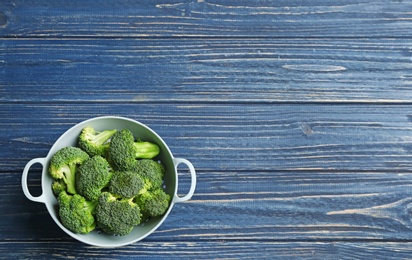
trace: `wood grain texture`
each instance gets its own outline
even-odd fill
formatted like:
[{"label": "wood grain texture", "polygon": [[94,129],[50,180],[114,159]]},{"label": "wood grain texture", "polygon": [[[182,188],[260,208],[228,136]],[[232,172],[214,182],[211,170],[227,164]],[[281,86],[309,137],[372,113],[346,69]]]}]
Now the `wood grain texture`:
[{"label": "wood grain texture", "polygon": [[[162,241],[172,243],[180,242],[184,243],[252,241],[275,242],[301,241],[312,242],[349,242],[353,241],[374,242],[407,242],[411,240],[412,223],[411,218],[412,201],[411,174],[376,172],[319,172],[315,171],[301,172],[239,172],[222,171],[218,172],[198,171],[198,186],[195,194],[190,201],[174,205],[171,213],[159,229],[144,241]],[[3,181],[9,188],[2,188],[9,192],[1,201],[2,218],[5,223],[22,223],[18,225],[6,225],[1,227],[0,239],[16,241],[23,240],[72,240],[60,230],[50,217],[44,205],[28,201],[20,190],[20,185],[12,181],[19,177],[16,173],[1,173],[11,179]],[[30,190],[34,196],[42,194],[39,185],[40,171],[30,172],[31,180]],[[179,193],[187,191],[189,180],[182,178]],[[16,202],[11,205],[5,204],[12,199]]]},{"label": "wood grain texture", "polygon": [[30,104],[3,104],[0,114],[0,123],[14,130],[10,131],[5,127],[0,131],[4,138],[0,140],[3,158],[2,169],[16,170],[22,168],[29,159],[46,156],[54,141],[70,127],[88,118],[101,115],[120,115],[130,117],[145,123],[160,134],[168,144],[175,156],[190,158],[199,169],[214,171],[226,170],[233,171],[262,171],[295,170],[373,171],[408,172],[412,170],[411,155],[411,111],[408,105],[316,105],[286,104],[282,105],[212,104],[143,104],[93,103],[88,104],[82,103]]},{"label": "wood grain texture", "polygon": [[[189,203],[176,204],[168,218],[158,230],[143,241],[126,247],[121,250],[104,250],[83,245],[66,236],[53,222],[46,212],[44,205],[28,201],[19,191],[19,186],[14,182],[14,178],[19,178],[17,174],[6,174],[11,178],[4,178],[3,187],[12,192],[2,197],[2,202],[12,199],[16,202],[10,205],[2,204],[1,212],[10,212],[1,216],[4,223],[19,223],[19,225],[2,225],[0,251],[11,257],[18,255],[23,258],[30,257],[88,257],[129,258],[139,256],[143,257],[206,258],[261,258],[271,259],[272,253],[283,258],[292,257],[320,259],[333,256],[345,259],[364,259],[379,254],[376,259],[407,259],[410,252],[410,243],[411,223],[403,221],[411,202],[404,199],[405,195],[411,197],[411,175],[373,172],[366,173],[306,172],[295,173],[285,172],[274,173],[260,172],[202,172],[198,173],[199,186],[193,199]],[[38,193],[39,188],[35,186],[31,189]]]},{"label": "wood grain texture", "polygon": [[254,39],[232,40],[212,39],[208,40],[188,39],[184,41],[168,39],[96,40],[92,39],[62,40],[58,39],[46,40],[5,40],[0,48],[2,61],[0,84],[0,100],[10,102],[72,101],[101,102],[191,102],[224,103],[228,102],[245,103],[285,103],[289,102],[324,103],[409,103],[412,98],[412,42],[408,39],[397,38],[380,40],[372,39],[361,40],[345,39]]},{"label": "wood grain texture", "polygon": [[6,37],[88,37],[92,36],[111,37],[244,37],[289,37],[293,36],[304,37],[360,37],[364,36],[373,37],[391,37],[395,36],[410,37],[412,33],[410,22],[412,18],[410,11],[412,7],[412,1],[371,0],[315,1],[300,1],[294,0],[285,2],[271,1],[252,1],[242,0],[238,1],[206,0],[175,0],[133,1],[127,0],[98,2],[90,0],[76,1],[51,1],[40,0],[32,1],[14,0],[1,1],[1,36]]},{"label": "wood grain texture", "polygon": [[[26,242],[24,247],[16,253],[11,253],[12,256],[27,258],[46,258],[51,256],[55,259],[79,258],[96,259],[117,259],[121,257],[123,259],[193,259],[194,256],[198,259],[256,259],[256,255],[263,259],[362,259],[369,258],[391,260],[408,259],[411,253],[410,243],[377,243],[373,244],[361,243],[341,243],[343,242],[329,243],[293,242],[289,243],[253,242],[229,242],[225,241],[215,242],[189,243],[179,243],[172,244],[168,243],[144,242],[138,244],[134,246],[126,246],[123,251],[115,250],[103,250],[93,247],[75,247],[80,245],[79,244],[62,241],[51,242],[37,242],[42,245],[42,252],[30,242]],[[0,244],[0,252],[4,252],[9,249]],[[189,247],[192,253],[184,254],[180,252],[185,252]],[[73,247],[70,251],[67,249]]]},{"label": "wood grain texture", "polygon": [[[0,184],[0,259],[42,259],[46,258],[107,259],[353,259],[410,259],[412,254],[412,165],[411,161],[412,83],[412,0],[275,1],[167,0],[143,1],[92,1],[0,0]],[[70,127],[83,120],[99,115],[116,115],[130,117],[150,126],[167,142],[174,156],[189,159],[197,170],[198,185],[191,201],[176,204],[167,219],[157,231],[142,241],[122,248],[105,250],[79,243],[60,230],[50,217],[44,205],[27,200],[21,190],[21,171],[30,158],[45,157],[56,139]],[[40,165],[33,165],[29,175],[30,192],[36,196],[41,194]],[[179,168],[179,194],[187,194],[190,180],[185,168]]]},{"label": "wood grain texture", "polygon": [[[337,106],[321,105],[292,105],[274,106],[272,111],[265,105],[242,106],[200,105],[166,105],[128,104],[94,105],[92,114],[84,113],[91,105],[34,104],[20,104],[15,117],[15,106],[5,104],[1,124],[14,127],[13,133],[2,133],[10,143],[2,168],[11,169],[14,173],[3,172],[3,176],[9,176],[10,189],[16,191],[9,196],[20,196],[21,200],[12,208],[4,204],[4,211],[20,212],[7,218],[30,224],[38,217],[49,221],[35,227],[30,235],[35,239],[58,239],[63,235],[49,218],[44,207],[26,200],[19,190],[19,185],[13,184],[13,178],[19,178],[19,171],[30,158],[45,156],[53,141],[68,128],[81,119],[117,111],[148,124],[162,136],[169,145],[174,155],[190,159],[198,170],[198,187],[195,195],[190,202],[176,206],[160,230],[147,239],[187,242],[217,241],[327,241],[331,240],[344,241],[358,240],[367,241],[409,241],[411,237],[411,181],[408,145],[401,137],[408,138],[409,126],[408,106],[346,105]],[[11,238],[18,240],[30,236],[18,229]],[[39,171],[34,186],[34,193],[41,193],[38,185]],[[3,229],[9,239],[14,225]],[[183,194],[188,188],[188,182],[183,182],[180,189]],[[45,126],[50,127],[50,136],[44,136]],[[20,154],[19,160],[13,160],[13,154]],[[318,122],[310,122],[310,118],[316,118]],[[43,114],[47,117],[35,117]]]},{"label": "wood grain texture", "polygon": [[[287,243],[255,242],[250,241],[229,243],[225,241],[219,242],[185,243],[142,242],[132,246],[128,246],[123,249],[121,255],[122,259],[193,259],[193,257],[197,259],[309,259],[357,259],[361,260],[370,258],[386,260],[390,260],[409,259],[411,252],[411,243],[375,243],[319,242],[315,243],[309,242],[291,242]],[[47,258],[51,256],[55,259],[68,259],[72,258],[81,259],[119,259],[119,250],[103,250],[93,247],[84,247],[79,244],[62,241],[54,241],[51,243],[48,241],[41,241],[36,243],[25,242],[25,247],[14,247],[16,244],[5,243],[0,245],[0,252],[9,254],[14,257],[28,259]],[[186,253],[188,248],[191,250],[190,254]],[[43,250],[39,250],[39,244]]]}]

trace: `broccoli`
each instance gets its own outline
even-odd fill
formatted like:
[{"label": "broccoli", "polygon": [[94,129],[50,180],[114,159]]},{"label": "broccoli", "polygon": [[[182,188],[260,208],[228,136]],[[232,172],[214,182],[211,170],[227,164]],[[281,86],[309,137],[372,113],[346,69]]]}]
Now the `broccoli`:
[{"label": "broccoli", "polygon": [[62,179],[58,180],[54,180],[52,184],[52,190],[55,196],[58,197],[59,193],[63,191],[67,191],[67,186]]},{"label": "broccoli", "polygon": [[143,142],[139,140],[135,142],[134,137],[131,131],[127,129],[123,129],[123,130],[116,132],[113,136],[110,144],[108,153],[111,161],[120,171],[129,170],[134,167],[133,166],[137,159],[150,159],[154,157],[159,154],[160,148],[156,144],[148,142]]},{"label": "broccoli", "polygon": [[96,155],[84,161],[83,164],[78,167],[78,171],[76,177],[76,187],[79,194],[83,196],[88,200],[92,201],[97,200],[101,193],[101,190],[108,185],[112,176],[113,172],[109,164],[106,159],[99,155]]},{"label": "broccoli", "polygon": [[133,199],[119,199],[110,193],[108,192],[103,192],[99,197],[95,215],[97,225],[105,232],[109,234],[120,235],[126,235],[130,233],[134,227],[139,224],[141,219],[141,215],[140,210],[137,204],[133,202]]},{"label": "broccoli", "polygon": [[65,227],[75,233],[86,234],[94,230],[96,226],[95,221],[93,214],[97,205],[97,201],[91,202],[86,200],[85,198],[78,194],[72,195],[67,194],[65,191],[61,191],[58,197],[58,201],[60,206],[59,211],[60,220]]},{"label": "broccoli", "polygon": [[75,181],[75,176],[78,165],[82,164],[86,160],[90,157],[88,154],[79,148],[71,146],[66,147],[62,148],[55,153],[51,159],[49,168],[49,172],[52,177],[57,180],[62,179],[67,186],[67,192],[72,194],[76,194]]},{"label": "broccoli", "polygon": [[109,141],[113,134],[117,131],[116,129],[110,130],[105,130],[100,132],[96,131],[93,127],[88,126],[83,128],[79,136],[79,141],[78,143],[80,148],[86,152],[91,156],[99,155],[101,156],[105,156],[107,151],[109,147]]},{"label": "broccoli", "polygon": [[157,189],[140,194],[136,199],[136,202],[139,206],[141,210],[144,219],[151,217],[161,216],[165,213],[169,206],[170,200],[171,198],[169,194],[166,194],[162,188],[157,188]]},{"label": "broccoli", "polygon": [[59,216],[62,224],[68,229],[75,233],[87,234],[98,227],[107,234],[120,235],[128,235],[135,226],[150,218],[163,215],[169,207],[171,198],[162,188],[165,171],[164,165],[152,159],[159,155],[160,149],[157,144],[136,139],[130,130],[126,129],[120,131],[112,130],[97,131],[92,127],[88,126],[83,128],[79,136],[78,147],[70,146],[60,149],[52,156],[48,170],[54,180],[51,186],[52,190],[59,202]]},{"label": "broccoli", "polygon": [[141,175],[145,183],[145,188],[148,190],[155,189],[161,187],[163,183],[163,179],[165,172],[165,170],[164,165],[159,162],[149,159],[143,159],[138,161],[134,165],[133,170],[137,172],[140,176]]},{"label": "broccoli", "polygon": [[136,152],[135,154],[135,158],[144,159],[151,159],[158,155],[160,151],[160,149],[158,145],[147,141],[142,141],[139,139],[137,139],[134,143],[134,147]]},{"label": "broccoli", "polygon": [[109,185],[109,191],[113,194],[125,198],[131,198],[136,196],[141,193],[146,192],[144,180],[137,173],[129,171],[124,171],[120,172],[116,172],[114,173]]}]

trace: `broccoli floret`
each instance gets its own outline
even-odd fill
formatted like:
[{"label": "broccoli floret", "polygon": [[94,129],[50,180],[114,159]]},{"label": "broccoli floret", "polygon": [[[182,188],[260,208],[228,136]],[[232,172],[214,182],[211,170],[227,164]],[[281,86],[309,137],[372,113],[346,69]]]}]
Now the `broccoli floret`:
[{"label": "broccoli floret", "polygon": [[58,201],[60,206],[59,211],[60,220],[65,227],[75,233],[86,234],[94,230],[96,226],[94,217],[93,216],[97,203],[97,201],[92,202],[87,200],[79,194],[69,195],[64,191],[58,195]]},{"label": "broccoli floret", "polygon": [[158,155],[160,151],[160,149],[158,145],[147,141],[141,141],[139,138],[138,140],[134,142],[135,154],[135,158],[142,159],[151,159]]},{"label": "broccoli floret", "polygon": [[76,187],[79,194],[83,196],[88,200],[97,200],[101,193],[101,190],[108,185],[112,176],[113,172],[109,164],[106,159],[99,155],[96,155],[84,161],[83,164],[78,167],[78,171],[76,177]]},{"label": "broccoli floret", "polygon": [[134,137],[131,131],[127,129],[122,130],[117,132],[112,137],[108,152],[110,159],[115,166],[121,171],[128,170],[132,169],[134,164],[137,159],[148,158],[152,158],[159,154],[160,149],[156,144],[148,142],[136,141],[135,143]]},{"label": "broccoli floret", "polygon": [[157,188],[157,189],[140,194],[136,199],[136,202],[139,206],[141,210],[144,219],[151,217],[162,216],[166,211],[168,209],[171,198],[169,194],[166,194],[162,188]]},{"label": "broccoli floret", "polygon": [[67,191],[67,186],[62,179],[58,180],[54,180],[52,184],[52,190],[55,196],[58,197],[59,193],[63,191]]},{"label": "broccoli floret", "polygon": [[134,227],[139,224],[141,219],[141,215],[140,210],[137,204],[133,202],[133,199],[119,199],[115,197],[115,196],[108,192],[103,192],[100,196],[98,200],[98,204],[96,208],[96,221],[98,226],[105,232],[109,234],[122,235],[126,235],[130,233]]},{"label": "broccoli floret", "polygon": [[145,187],[148,191],[149,190],[155,189],[161,187],[163,183],[163,179],[165,172],[165,168],[163,164],[159,162],[149,159],[143,159],[138,161],[134,164],[133,171],[137,172],[143,179],[145,183]]},{"label": "broccoli floret", "polygon": [[111,161],[119,170],[128,170],[131,166],[135,160],[134,157],[134,138],[132,134],[129,130],[124,129],[115,133],[112,138],[109,148],[108,154]]},{"label": "broccoli floret", "polygon": [[134,172],[130,171],[125,171],[121,172],[116,172],[114,173],[109,185],[109,191],[113,194],[120,197],[127,198],[131,198],[136,196],[141,193],[146,192],[145,184],[141,176]]},{"label": "broccoli floret", "polygon": [[79,136],[79,147],[86,152],[91,156],[99,155],[101,156],[105,156],[107,151],[109,147],[109,140],[117,130],[116,129],[110,130],[105,130],[100,132],[95,130],[93,127],[88,126],[88,127],[83,128]]},{"label": "broccoli floret", "polygon": [[75,181],[75,176],[78,165],[82,164],[86,160],[90,157],[88,154],[79,148],[71,146],[66,147],[62,148],[55,153],[51,159],[49,168],[49,172],[52,177],[57,180],[62,179],[67,186],[67,192],[72,194],[76,194]]}]

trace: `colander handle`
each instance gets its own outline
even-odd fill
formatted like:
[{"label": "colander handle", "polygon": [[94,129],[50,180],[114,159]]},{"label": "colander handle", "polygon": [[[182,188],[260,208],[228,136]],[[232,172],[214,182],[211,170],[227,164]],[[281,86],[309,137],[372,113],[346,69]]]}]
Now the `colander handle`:
[{"label": "colander handle", "polygon": [[[178,165],[182,163],[186,165],[189,169],[191,176],[191,185],[188,194],[182,197],[179,197],[176,193],[173,199],[173,202],[176,203],[183,202],[189,200],[193,195],[195,190],[196,184],[196,173],[194,168],[192,164],[188,160],[180,158],[173,158],[173,161],[176,172],[177,172],[177,169]],[[178,180],[177,183],[178,185]]]},{"label": "colander handle", "polygon": [[30,160],[26,165],[23,171],[22,178],[22,188],[25,195],[28,199],[33,201],[36,202],[46,203],[45,196],[42,191],[42,193],[40,196],[36,197],[32,196],[28,188],[27,179],[29,170],[33,164],[38,163],[39,163],[42,165],[43,169],[47,163],[47,159],[45,158],[37,158]]}]

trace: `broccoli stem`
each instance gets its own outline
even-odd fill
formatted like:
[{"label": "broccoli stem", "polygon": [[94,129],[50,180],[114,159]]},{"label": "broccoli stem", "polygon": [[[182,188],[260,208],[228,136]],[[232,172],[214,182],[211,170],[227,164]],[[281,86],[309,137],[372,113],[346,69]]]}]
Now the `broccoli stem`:
[{"label": "broccoli stem", "polygon": [[96,201],[86,201],[85,204],[85,210],[87,210],[93,214],[95,213],[95,210],[97,206],[98,202]]},{"label": "broccoli stem", "polygon": [[134,142],[135,152],[136,150],[135,157],[136,158],[147,159],[151,159],[159,154],[160,150],[159,146],[156,144],[149,142]]},{"label": "broccoli stem", "polygon": [[101,132],[95,136],[94,141],[97,144],[102,145],[117,131],[115,130],[106,130]]},{"label": "broccoli stem", "polygon": [[75,164],[70,164],[68,168],[69,168],[68,170],[64,171],[65,173],[63,177],[65,184],[66,182],[67,188],[67,192],[71,194],[77,194],[77,192],[75,186],[75,174],[77,169],[77,165]]}]

